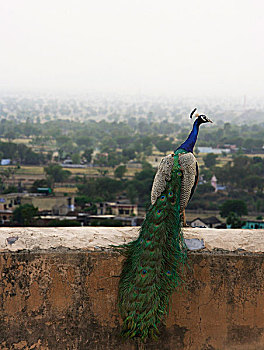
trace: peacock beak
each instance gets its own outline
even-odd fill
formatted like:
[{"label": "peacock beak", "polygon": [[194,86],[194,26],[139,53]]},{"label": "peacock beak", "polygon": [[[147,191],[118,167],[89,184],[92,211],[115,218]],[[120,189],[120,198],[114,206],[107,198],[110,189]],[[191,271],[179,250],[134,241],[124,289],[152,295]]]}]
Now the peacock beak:
[{"label": "peacock beak", "polygon": [[213,123],[213,121],[211,119],[207,118],[208,120],[208,122]]}]

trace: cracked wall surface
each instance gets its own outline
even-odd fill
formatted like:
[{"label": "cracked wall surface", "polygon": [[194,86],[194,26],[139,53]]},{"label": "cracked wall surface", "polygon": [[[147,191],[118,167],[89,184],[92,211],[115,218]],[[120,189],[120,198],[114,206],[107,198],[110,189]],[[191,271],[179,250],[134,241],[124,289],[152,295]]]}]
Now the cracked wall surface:
[{"label": "cracked wall surface", "polygon": [[[120,319],[117,308],[117,289],[123,258],[119,253],[103,244],[91,247],[73,248],[64,245],[64,240],[59,241],[54,230],[54,243],[49,233],[49,249],[39,248],[31,228],[24,237],[17,227],[8,236],[20,238],[13,243],[7,244],[0,254],[0,349],[46,349],[99,349],[135,350],[139,349],[186,350],[260,350],[264,348],[264,253],[238,249],[234,252],[221,249],[206,249],[189,253],[189,267],[186,272],[184,285],[172,295],[170,310],[166,325],[161,330],[161,338],[156,342],[149,342],[142,347],[134,343],[120,338]],[[96,229],[100,239],[113,242],[117,230],[106,228],[102,230]],[[19,243],[19,239],[26,241],[31,237],[32,249],[14,249],[14,245]],[[133,232],[126,227],[121,233],[126,234],[128,240],[133,238]],[[88,242],[90,238],[80,231],[79,241]],[[67,228],[65,232],[65,240],[74,230]],[[117,241],[122,242],[123,238],[118,237]]]}]

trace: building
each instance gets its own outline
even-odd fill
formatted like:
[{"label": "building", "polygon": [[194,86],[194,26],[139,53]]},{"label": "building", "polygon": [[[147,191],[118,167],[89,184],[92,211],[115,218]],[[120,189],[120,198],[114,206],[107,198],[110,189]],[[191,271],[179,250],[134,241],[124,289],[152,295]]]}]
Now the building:
[{"label": "building", "polygon": [[164,156],[157,155],[153,155],[148,157],[148,161],[152,166],[154,168],[158,168],[159,165]]},{"label": "building", "polygon": [[144,219],[144,217],[139,217],[135,216],[131,217],[120,216],[110,215],[91,215],[86,217],[86,221],[85,225],[96,226],[139,226],[143,223]]},{"label": "building", "polygon": [[226,148],[221,148],[205,147],[200,147],[199,145],[198,149],[200,153],[204,153],[206,154],[210,153],[217,154],[222,154],[223,152],[228,153],[230,153],[230,149]]},{"label": "building", "polygon": [[9,223],[11,221],[12,215],[13,214],[12,210],[0,210],[0,224],[4,225]]},{"label": "building", "polygon": [[17,206],[21,205],[21,197],[24,195],[20,193],[11,193],[9,194],[2,194],[0,198],[0,210],[9,210],[13,211]]},{"label": "building", "polygon": [[217,179],[215,175],[213,175],[211,179],[211,185],[215,190],[216,193],[217,191]]},{"label": "building", "polygon": [[122,200],[115,202],[102,202],[96,204],[97,208],[97,215],[90,215],[86,217],[86,221],[88,225],[104,226],[104,220],[108,227],[110,223],[114,226],[137,226],[141,225],[144,220],[144,216],[139,216],[138,211],[138,207],[136,204],[132,204],[127,200]]},{"label": "building", "polygon": [[11,160],[9,159],[1,159],[1,165],[10,165],[11,164]]},{"label": "building", "polygon": [[243,226],[241,227],[244,229],[264,229],[264,220],[246,220]]},{"label": "building", "polygon": [[20,205],[26,204],[30,204],[37,208],[41,214],[42,213],[57,215],[65,215],[69,212],[74,210],[74,197],[62,196],[49,196],[41,194],[31,193],[12,193],[8,194],[2,194],[0,198],[0,210],[7,210],[12,211]]},{"label": "building", "polygon": [[97,204],[97,215],[104,215],[125,216],[137,216],[138,214],[138,206],[135,204],[128,203],[125,201],[121,202],[117,201],[118,202],[102,202]]},{"label": "building", "polygon": [[222,222],[214,216],[210,216],[212,217],[204,218],[202,219],[198,217],[191,221],[190,224],[191,227],[195,227],[212,228],[216,228],[222,224]]},{"label": "building", "polygon": [[213,175],[211,179],[211,185],[215,190],[215,192],[221,191],[225,191],[226,190],[226,186],[220,185],[217,184],[217,179],[215,175]]},{"label": "building", "polygon": [[142,164],[136,161],[132,160],[130,160],[129,162],[128,160],[127,166],[126,164],[127,168],[131,168],[142,169]]}]

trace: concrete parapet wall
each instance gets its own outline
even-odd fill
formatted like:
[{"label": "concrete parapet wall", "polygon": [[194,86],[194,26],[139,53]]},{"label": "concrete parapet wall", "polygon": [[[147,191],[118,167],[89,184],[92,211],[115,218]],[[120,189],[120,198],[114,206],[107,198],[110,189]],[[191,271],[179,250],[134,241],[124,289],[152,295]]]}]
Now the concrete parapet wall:
[{"label": "concrete parapet wall", "polygon": [[[138,229],[128,228],[62,228],[58,229],[26,228],[7,228],[0,231],[0,349],[51,349],[92,349],[107,349],[128,350],[132,349],[197,350],[264,350],[264,250],[261,246],[264,230],[225,230],[223,237],[220,230],[206,229],[186,229],[186,237],[204,238],[206,249],[189,253],[189,268],[186,272],[185,286],[173,294],[166,327],[162,327],[160,341],[150,342],[142,346],[129,341],[122,340],[119,335],[121,322],[117,308],[117,289],[123,258],[120,254],[112,250],[108,245],[123,243],[136,237]],[[233,235],[227,243],[227,234]],[[231,248],[226,250],[228,243]]]}]

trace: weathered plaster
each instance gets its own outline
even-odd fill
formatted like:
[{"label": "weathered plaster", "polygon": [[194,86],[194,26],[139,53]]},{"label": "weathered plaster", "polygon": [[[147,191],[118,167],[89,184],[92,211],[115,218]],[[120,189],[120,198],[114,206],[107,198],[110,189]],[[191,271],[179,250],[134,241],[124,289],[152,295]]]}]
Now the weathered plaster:
[{"label": "weathered plaster", "polygon": [[[131,239],[136,234],[133,229],[95,228],[89,233],[86,227],[84,232],[69,228],[57,230],[53,229],[38,239],[34,236],[36,231],[32,229],[12,229],[12,235],[21,236],[25,244],[34,241],[30,249],[17,251],[8,251],[9,245],[0,254],[0,349],[10,350],[17,349],[65,350],[69,349],[128,350],[144,349],[149,350],[264,350],[264,254],[250,251],[226,251],[219,249],[189,252],[189,267],[186,271],[185,284],[173,294],[166,327],[162,327],[160,340],[140,346],[132,342],[122,340],[119,335],[121,322],[117,307],[117,289],[123,258],[120,254],[109,247],[109,242],[124,242],[124,231]],[[96,233],[96,242],[103,240],[103,245],[89,248],[89,241]],[[69,249],[75,232],[76,241],[82,248]],[[49,239],[48,249],[44,250],[45,237]],[[205,236],[208,229],[198,233]],[[51,235],[53,230],[54,242]]]},{"label": "weathered plaster", "polygon": [[[95,227],[45,228],[41,227],[27,228],[0,228],[0,252],[9,251],[32,250],[41,250],[61,248],[62,247],[70,249],[82,249],[94,251],[103,248],[108,248],[112,245],[118,245],[129,241],[137,237],[139,228],[137,227],[108,227]],[[242,249],[248,252],[264,252],[264,230],[260,229],[259,230],[239,229],[235,230],[229,229],[224,229],[184,228],[184,238],[192,238],[203,239],[206,249],[210,250],[215,249],[221,249],[231,251],[240,250]],[[14,243],[10,244],[7,242],[14,237]]]}]

